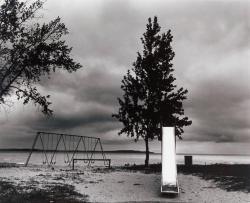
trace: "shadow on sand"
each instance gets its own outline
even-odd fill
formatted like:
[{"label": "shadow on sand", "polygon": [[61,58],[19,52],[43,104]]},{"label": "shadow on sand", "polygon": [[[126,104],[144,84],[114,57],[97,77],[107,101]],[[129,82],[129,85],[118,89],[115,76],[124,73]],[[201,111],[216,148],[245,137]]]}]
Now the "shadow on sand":
[{"label": "shadow on sand", "polygon": [[[213,164],[211,165],[193,165],[188,167],[184,165],[178,165],[177,170],[178,168],[178,173],[189,174],[195,175],[200,177],[206,180],[211,180],[215,182],[216,186],[227,191],[235,191],[250,192],[250,165],[244,164],[238,164],[234,165],[226,164]],[[140,171],[146,173],[161,173],[161,164],[151,164],[149,167],[145,168],[144,165],[137,165],[125,166],[121,168],[128,170]]]}]

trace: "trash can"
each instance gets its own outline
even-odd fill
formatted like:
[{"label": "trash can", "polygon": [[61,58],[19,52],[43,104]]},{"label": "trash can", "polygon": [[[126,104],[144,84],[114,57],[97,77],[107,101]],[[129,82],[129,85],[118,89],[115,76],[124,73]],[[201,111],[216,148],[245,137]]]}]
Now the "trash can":
[{"label": "trash can", "polygon": [[185,166],[192,166],[192,156],[184,156],[185,160]]}]

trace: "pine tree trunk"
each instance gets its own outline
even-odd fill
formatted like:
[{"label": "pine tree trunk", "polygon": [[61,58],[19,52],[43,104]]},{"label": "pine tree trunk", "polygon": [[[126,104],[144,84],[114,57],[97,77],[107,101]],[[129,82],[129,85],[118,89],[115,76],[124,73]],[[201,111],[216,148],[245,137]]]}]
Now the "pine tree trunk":
[{"label": "pine tree trunk", "polygon": [[149,148],[148,143],[148,139],[146,136],[145,140],[146,150],[146,156],[145,163],[145,167],[148,167],[149,163]]}]

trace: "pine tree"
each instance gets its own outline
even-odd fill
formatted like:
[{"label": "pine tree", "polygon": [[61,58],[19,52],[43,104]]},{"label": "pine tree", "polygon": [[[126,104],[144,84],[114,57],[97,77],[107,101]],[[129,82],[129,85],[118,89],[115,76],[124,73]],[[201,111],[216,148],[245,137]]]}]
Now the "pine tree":
[{"label": "pine tree", "polygon": [[135,138],[136,142],[140,137],[144,139],[146,148],[146,153],[145,166],[148,166],[149,160],[149,139],[153,140],[155,138],[161,139],[161,127],[166,126],[174,126],[176,131],[176,136],[182,139],[180,135],[184,132],[183,127],[186,126],[191,125],[192,121],[185,117],[182,101],[186,99],[188,91],[183,88],[177,89],[177,87],[174,83],[175,79],[172,72],[174,71],[172,61],[175,55],[174,51],[172,49],[171,43],[173,38],[169,29],[167,33],[159,34],[160,27],[157,21],[157,17],[154,17],[153,23],[150,17],[146,27],[146,31],[141,39],[143,46],[143,53],[137,53],[137,59],[133,64],[133,68],[127,72],[122,81],[121,88],[124,92],[123,98],[118,98],[120,106],[118,113],[112,115],[123,123],[123,128],[119,133],[119,135],[123,133]]}]

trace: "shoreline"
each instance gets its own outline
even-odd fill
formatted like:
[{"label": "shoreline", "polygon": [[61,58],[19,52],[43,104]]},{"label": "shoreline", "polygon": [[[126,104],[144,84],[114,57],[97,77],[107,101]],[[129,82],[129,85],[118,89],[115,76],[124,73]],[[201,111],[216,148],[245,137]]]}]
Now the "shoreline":
[{"label": "shoreline", "polygon": [[[244,156],[242,157],[246,156],[249,157],[250,155],[250,154],[229,154],[231,153],[225,154],[216,154],[198,153],[176,153],[176,155],[189,156]],[[109,150],[105,151],[105,150],[103,151],[104,153],[117,154],[145,154],[145,151],[137,150]],[[21,152],[28,153],[32,151],[32,149],[30,148],[0,148],[0,153],[9,152]],[[43,153],[43,149],[33,149],[33,152],[36,153]],[[161,152],[154,152],[150,151],[149,154],[160,155],[161,155]],[[101,153],[103,152],[101,151],[87,151],[89,153],[93,153],[91,152],[97,153]],[[65,153],[65,151],[63,150],[57,150],[57,153]],[[76,152],[82,153],[86,153],[86,151],[83,151],[80,150]],[[66,150],[66,152],[74,152],[74,150]],[[54,150],[45,150],[48,152],[54,152]]]},{"label": "shoreline", "polygon": [[[54,169],[35,165],[24,167],[18,165],[0,166],[0,203],[13,203],[17,201],[30,203],[33,202],[41,203],[48,202],[70,203],[91,202],[122,202],[137,201],[164,202],[168,201],[173,202],[202,202],[202,200],[209,202],[225,202],[243,202],[250,199],[250,174],[246,173],[250,170],[250,165],[244,164],[231,165],[225,164],[203,165],[194,165],[190,168],[183,165],[178,165],[178,179],[180,186],[180,196],[173,198],[162,196],[160,192],[161,172],[161,164],[151,164],[147,169],[142,165],[136,165],[116,166],[111,168],[97,167],[78,167],[73,171],[65,167],[55,167]],[[211,196],[211,193],[215,194]]]},{"label": "shoreline", "polygon": [[[132,153],[137,154],[145,154],[145,152],[144,151],[134,150],[120,150],[102,151],[86,151],[78,150],[75,152],[80,153],[112,153],[110,154],[114,153],[121,154],[121,153],[130,154]],[[15,148],[11,149],[11,148],[2,149],[4,148],[0,149],[0,153],[3,152],[26,152],[28,153],[32,151],[34,153],[43,153],[44,151],[49,152],[53,152],[56,150],[49,150],[37,149],[33,149],[33,150],[29,148]],[[55,152],[60,153],[66,153],[64,152],[72,153],[76,151],[74,150],[58,150]],[[150,150],[149,154],[162,154],[160,153],[151,152]]]}]

